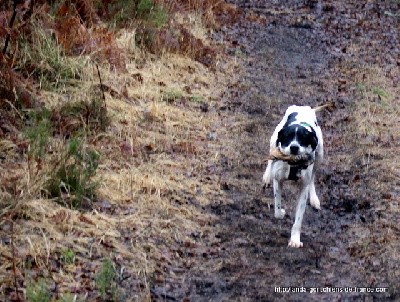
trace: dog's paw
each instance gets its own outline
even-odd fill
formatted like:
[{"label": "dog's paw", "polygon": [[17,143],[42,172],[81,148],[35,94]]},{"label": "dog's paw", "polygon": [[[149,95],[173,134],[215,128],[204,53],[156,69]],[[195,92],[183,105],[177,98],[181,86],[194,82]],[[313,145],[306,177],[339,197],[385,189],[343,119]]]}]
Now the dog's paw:
[{"label": "dog's paw", "polygon": [[303,247],[303,243],[299,240],[290,239],[289,243],[288,244],[289,247],[299,248]]},{"label": "dog's paw", "polygon": [[275,212],[275,218],[279,219],[283,219],[285,215],[285,213],[286,213],[284,209],[281,209]]},{"label": "dog's paw", "polygon": [[318,198],[318,197],[315,196],[313,199],[311,196],[310,201],[310,203],[313,208],[317,210],[320,210],[320,202]]}]

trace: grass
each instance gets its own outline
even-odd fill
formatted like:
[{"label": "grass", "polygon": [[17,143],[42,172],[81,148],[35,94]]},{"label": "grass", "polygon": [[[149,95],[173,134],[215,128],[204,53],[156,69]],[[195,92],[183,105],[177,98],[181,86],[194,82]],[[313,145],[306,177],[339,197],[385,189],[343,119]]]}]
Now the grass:
[{"label": "grass", "polygon": [[52,126],[51,124],[50,117],[51,113],[46,109],[44,109],[40,112],[33,111],[31,121],[32,125],[26,128],[25,135],[30,142],[30,147],[28,151],[28,156],[32,158],[41,159],[44,155],[46,151],[46,148],[48,145],[52,130]]},{"label": "grass", "polygon": [[64,263],[69,264],[73,264],[75,261],[75,253],[70,249],[65,249],[67,250],[62,250],[61,252]]},{"label": "grass", "polygon": [[48,285],[45,279],[40,279],[38,282],[31,284],[27,287],[26,296],[28,301],[33,302],[48,302],[51,298],[51,293]]},{"label": "grass", "polygon": [[50,301],[59,302],[71,302],[76,301],[76,298],[72,295],[68,293],[65,293],[61,295],[58,299],[52,299],[51,296],[51,292],[49,286],[48,281],[44,279],[39,279],[37,282],[31,283],[27,286],[26,293],[26,300],[30,302],[46,302]]},{"label": "grass", "polygon": [[[99,184],[92,180],[98,167],[99,154],[89,147],[86,142],[88,132],[98,129],[104,129],[106,117],[95,99],[90,102],[82,102],[77,105],[68,103],[60,108],[58,112],[59,116],[58,120],[54,119],[55,112],[44,108],[39,112],[33,112],[25,131],[25,135],[29,142],[27,154],[29,175],[30,175],[28,186],[28,190],[33,193],[31,182],[40,184],[36,189],[36,194],[41,193],[50,198],[58,198],[61,203],[75,208],[81,206],[84,200],[90,200],[93,196],[93,191]],[[52,136],[58,130],[64,136]],[[52,149],[58,153],[55,157],[50,154]],[[68,131],[60,131],[59,127],[66,127]]]},{"label": "grass", "polygon": [[[398,87],[392,86],[391,73],[374,66],[360,66],[355,74],[354,81],[356,85],[355,97],[356,101],[353,110],[354,123],[350,130],[351,135],[357,146],[357,150],[353,156],[353,164],[362,176],[364,185],[371,187],[378,192],[386,192],[375,200],[372,205],[378,217],[374,222],[366,225],[354,223],[349,231],[354,239],[349,244],[350,251],[368,265],[374,267],[378,264],[393,268],[387,272],[388,280],[399,280],[399,258],[396,252],[400,247],[397,238],[399,234],[398,221],[392,217],[399,217],[394,213],[399,213],[399,205],[392,197],[391,193],[393,189],[391,185],[398,177],[399,163],[395,161],[397,149],[395,142],[399,140],[399,120],[398,113],[400,109],[396,97],[399,93]],[[392,218],[388,221],[386,213],[390,213]],[[390,284],[389,288],[396,288],[396,284]]]},{"label": "grass", "polygon": [[92,198],[94,189],[98,186],[98,183],[91,180],[95,175],[98,167],[99,155],[95,150],[88,150],[81,137],[74,137],[67,143],[66,150],[61,156],[61,160],[56,165],[52,167],[53,172],[49,172],[50,176],[46,184],[46,191],[50,198],[61,197],[65,193],[68,197],[66,201],[65,198],[60,199],[60,202],[74,208],[78,208],[82,206],[84,198]]},{"label": "grass", "polygon": [[136,0],[132,1],[126,0],[120,0],[113,3],[110,9],[114,14],[111,24],[121,25],[122,24],[131,24],[135,22],[145,22],[149,26],[153,26],[156,28],[160,28],[164,26],[168,21],[169,16],[163,7],[154,3],[153,1],[149,0]]},{"label": "grass", "polygon": [[[116,273],[111,260],[110,259],[106,259],[102,261],[102,265],[99,272],[96,277],[96,284],[100,292],[100,296],[102,301],[116,301],[115,299],[117,294],[116,289]],[[105,298],[110,295],[109,299]]]},{"label": "grass", "polygon": [[163,92],[161,97],[162,99],[163,100],[167,102],[172,103],[185,97],[184,93],[180,91],[172,89],[168,89]]},{"label": "grass", "polygon": [[372,93],[379,96],[380,97],[389,97],[388,93],[383,88],[379,87],[373,87],[372,89]]},{"label": "grass", "polygon": [[[39,80],[40,86],[49,90],[41,91],[40,98],[48,110],[30,117],[25,136],[31,147],[20,152],[16,144],[12,145],[11,151],[1,163],[2,178],[0,192],[0,238],[9,238],[13,226],[13,240],[18,248],[15,276],[27,300],[42,301],[61,296],[63,301],[88,300],[117,300],[124,296],[139,301],[151,301],[151,288],[162,285],[166,277],[180,279],[181,275],[168,274],[167,269],[191,265],[186,254],[182,253],[182,246],[202,243],[192,235],[208,237],[217,218],[205,211],[224,196],[220,186],[222,180],[211,172],[225,158],[228,165],[255,165],[254,159],[245,154],[227,154],[239,152],[235,147],[225,145],[229,133],[236,133],[238,140],[247,117],[238,112],[233,115],[225,115],[214,110],[203,112],[198,104],[205,103],[212,109],[221,105],[221,98],[237,79],[237,66],[235,62],[221,60],[210,69],[192,59],[176,54],[150,55],[133,46],[134,30],[122,29],[118,36],[118,43],[127,59],[127,70],[116,73],[107,63],[99,62],[99,68],[103,83],[119,93],[105,92],[105,104],[98,86],[99,78],[89,57],[65,58],[59,48],[51,49],[54,40],[38,26],[36,37],[37,48],[33,49],[26,44],[21,46],[25,55],[19,68]],[[397,105],[393,96],[398,95],[384,80],[383,70],[365,68],[367,77],[356,78],[359,96],[355,109],[355,126],[352,130],[361,145],[354,159],[361,158],[361,167],[366,174],[371,168],[371,158],[378,155],[382,157],[381,163],[388,172],[387,179],[395,178],[399,165],[390,161],[397,150],[390,142],[398,140],[396,119]],[[390,253],[398,247],[391,234],[397,234],[396,222],[391,222],[383,226],[388,230],[384,241],[377,241],[380,235],[375,228],[367,231],[375,236],[364,245],[365,236],[359,236],[350,246],[368,254],[369,245],[377,244],[394,269],[392,275],[398,274],[398,256]],[[0,243],[0,293],[14,287],[10,277],[12,253],[10,245]],[[195,28],[194,36],[206,39],[205,30],[198,15],[188,14],[190,30]],[[397,203],[384,204],[385,199],[377,201],[391,212],[399,212]],[[35,275],[38,282],[25,283],[20,271]],[[122,18],[131,18],[130,7],[121,5]],[[389,192],[390,188],[383,182],[376,187]],[[146,8],[144,0],[142,12],[151,15],[152,8]],[[351,231],[362,235],[363,228],[358,233],[356,224]],[[177,104],[181,98],[188,98],[189,102]],[[87,207],[81,207],[82,201],[90,201]],[[118,4],[142,3],[122,1]],[[187,24],[184,17],[180,17],[182,24]],[[57,283],[55,290],[49,280]],[[72,298],[68,292],[76,292]],[[84,282],[86,293],[81,289]],[[243,144],[251,146],[251,141]]]}]

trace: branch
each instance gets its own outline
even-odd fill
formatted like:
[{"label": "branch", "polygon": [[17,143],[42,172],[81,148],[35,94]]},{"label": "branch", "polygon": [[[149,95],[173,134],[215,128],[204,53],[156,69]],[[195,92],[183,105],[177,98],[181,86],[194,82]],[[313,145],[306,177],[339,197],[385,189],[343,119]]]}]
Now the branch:
[{"label": "branch", "polygon": [[[18,0],[14,0],[13,5],[13,14],[10,21],[9,26],[10,30],[12,28],[17,12],[17,4]],[[8,33],[6,37],[5,44],[2,52],[4,56],[6,53],[6,52],[9,42],[11,35],[10,37],[10,33]]]}]

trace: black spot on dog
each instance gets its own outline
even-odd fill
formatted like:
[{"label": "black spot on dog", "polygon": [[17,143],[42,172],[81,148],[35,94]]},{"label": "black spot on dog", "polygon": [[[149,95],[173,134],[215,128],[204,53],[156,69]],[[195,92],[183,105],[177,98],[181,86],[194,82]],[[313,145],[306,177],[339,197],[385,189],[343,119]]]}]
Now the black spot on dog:
[{"label": "black spot on dog", "polygon": [[295,112],[291,113],[288,117],[286,122],[283,128],[287,127],[288,126],[292,123],[296,121],[296,118],[298,114],[298,112]]},{"label": "black spot on dog", "polygon": [[285,125],[278,133],[278,137],[276,143],[277,148],[280,144],[283,147],[287,147],[296,137],[296,128],[298,128],[298,125],[289,126]]}]

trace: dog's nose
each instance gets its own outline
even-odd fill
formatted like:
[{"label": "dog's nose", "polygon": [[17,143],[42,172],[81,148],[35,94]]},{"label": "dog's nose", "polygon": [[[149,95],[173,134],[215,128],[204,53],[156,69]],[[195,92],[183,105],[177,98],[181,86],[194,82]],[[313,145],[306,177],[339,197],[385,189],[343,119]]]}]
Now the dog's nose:
[{"label": "dog's nose", "polygon": [[290,146],[290,153],[294,155],[297,155],[299,151],[299,146],[295,145],[291,145],[293,146]]}]

